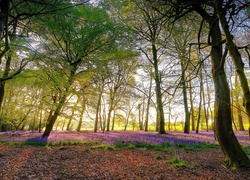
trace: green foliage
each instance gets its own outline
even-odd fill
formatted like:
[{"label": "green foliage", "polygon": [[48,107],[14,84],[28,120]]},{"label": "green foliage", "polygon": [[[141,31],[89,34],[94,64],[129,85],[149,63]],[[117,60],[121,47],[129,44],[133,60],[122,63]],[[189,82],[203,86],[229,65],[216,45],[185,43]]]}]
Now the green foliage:
[{"label": "green foliage", "polygon": [[141,142],[136,142],[132,144],[128,143],[119,143],[115,145],[116,148],[121,149],[129,149],[140,148],[144,150],[150,150],[168,152],[173,152],[175,148],[183,149],[187,151],[196,151],[210,149],[212,148],[217,149],[219,148],[219,145],[216,144],[200,143],[195,144],[191,145],[187,145],[183,143],[174,143],[176,144],[170,143],[164,143],[160,144],[150,143],[152,144]]},{"label": "green foliage", "polygon": [[63,141],[53,142],[49,143],[49,146],[65,146],[80,145],[84,145],[88,144],[86,145],[92,145],[97,144],[100,142],[98,141],[88,141],[90,140],[82,141],[70,140],[68,141]]},{"label": "green foliage", "polygon": [[173,152],[174,150],[174,148],[172,147],[166,147],[168,148],[164,148],[163,151],[166,152]]},{"label": "green foliage", "polygon": [[188,145],[183,147],[184,150],[199,150],[214,149],[219,149],[219,145],[215,144],[199,143],[200,144]]},{"label": "green foliage", "polygon": [[173,150],[173,148],[168,146],[171,146],[167,143],[166,145],[165,143],[161,144],[157,144],[153,143],[151,144],[140,142],[136,142],[132,144],[128,143],[119,143],[115,145],[116,148],[123,149],[129,149],[140,148],[144,150],[152,150],[159,151],[172,152]]},{"label": "green foliage", "polygon": [[185,161],[177,157],[175,157],[171,159],[168,161],[176,167],[187,167],[188,165]]},{"label": "green foliage", "polygon": [[161,154],[157,154],[156,159],[160,160],[163,159],[163,155]]},{"label": "green foliage", "polygon": [[11,145],[12,143],[8,141],[6,141],[0,140],[0,144],[7,145]]},{"label": "green foliage", "polygon": [[101,144],[99,145],[91,146],[90,150],[91,149],[104,149],[111,150],[115,150],[117,149],[113,146],[112,146],[105,144]]},{"label": "green foliage", "polygon": [[42,142],[36,141],[32,142],[28,141],[26,141],[20,144],[24,145],[37,146],[45,146],[48,144],[46,142]]},{"label": "green foliage", "polygon": [[246,154],[250,155],[250,146],[243,146],[243,150],[247,153]]}]

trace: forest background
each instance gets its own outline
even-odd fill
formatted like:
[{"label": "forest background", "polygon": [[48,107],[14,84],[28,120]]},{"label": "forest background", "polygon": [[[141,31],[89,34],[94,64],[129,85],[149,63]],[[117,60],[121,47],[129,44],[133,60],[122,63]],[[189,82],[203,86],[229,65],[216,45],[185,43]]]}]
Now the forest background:
[{"label": "forest background", "polygon": [[[58,1],[54,0],[32,1],[15,1],[1,0],[1,15],[0,20],[1,46],[0,53],[1,65],[0,102],[0,131],[6,131],[29,130],[43,132],[43,137],[47,138],[52,130],[74,130],[93,129],[96,133],[99,129],[104,132],[116,129],[125,129],[155,130],[162,134],[168,130],[181,130],[188,134],[190,130],[198,132],[200,129],[213,130],[217,128],[218,137],[222,137],[220,127],[225,122],[225,129],[229,123],[234,129],[245,130],[250,127],[247,96],[250,88],[243,85],[244,77],[249,77],[249,45],[250,41],[249,30],[249,1],[215,1],[202,2],[193,1],[188,4],[181,1],[147,1],[137,0],[111,1],[107,0],[99,1]],[[227,36],[227,32],[222,24],[224,22],[219,13],[220,5],[223,9],[224,16],[235,46],[240,54],[243,66],[243,70],[238,67],[228,45],[230,40]],[[225,73],[226,83],[218,85],[216,79],[216,71],[213,51],[215,47],[223,50],[219,63],[218,69],[222,69],[220,73]],[[217,87],[229,87],[230,100],[219,99],[223,94],[227,94],[227,89]],[[219,20],[221,32],[214,36],[214,28]],[[224,121],[220,114],[226,114],[230,116],[229,120]],[[220,18],[211,23],[209,18]],[[175,3],[180,4],[179,11]],[[230,126],[225,133],[230,132]],[[220,105],[225,107],[220,110]],[[222,139],[219,144],[224,144]]]}]

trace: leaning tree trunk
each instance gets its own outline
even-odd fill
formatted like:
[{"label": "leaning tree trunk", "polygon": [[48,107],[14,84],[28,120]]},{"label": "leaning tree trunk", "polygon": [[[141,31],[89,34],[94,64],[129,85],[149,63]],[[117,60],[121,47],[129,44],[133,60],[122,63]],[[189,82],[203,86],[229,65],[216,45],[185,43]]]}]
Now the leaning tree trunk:
[{"label": "leaning tree trunk", "polygon": [[49,121],[46,125],[45,131],[44,132],[42,136],[42,140],[48,141],[47,140],[47,139],[49,136],[58,117],[65,102],[67,97],[65,94],[60,100],[60,101],[57,106],[54,112],[54,113],[49,120]]},{"label": "leaning tree trunk", "polygon": [[[3,82],[0,82],[0,111],[2,107],[3,98],[4,100],[5,90],[5,81],[1,81]],[[8,76],[9,75],[11,60],[12,59],[9,55],[6,61],[5,69],[4,71],[3,78]],[[2,129],[2,120],[0,116],[0,132]]]},{"label": "leaning tree trunk", "polygon": [[215,105],[214,109],[215,119],[215,134],[219,142],[221,148],[225,156],[225,164],[229,166],[243,167],[250,167],[250,160],[246,154],[243,150],[236,137],[233,131],[232,125],[232,121],[230,99],[230,91],[224,69],[224,66],[226,55],[222,56],[222,48],[221,41],[222,43],[221,33],[218,20],[217,22],[217,17],[213,16],[205,20],[207,20],[209,24],[212,43],[211,57],[212,63],[212,71],[215,88]]},{"label": "leaning tree trunk", "polygon": [[[244,72],[244,64],[242,60],[241,56],[237,47],[233,41],[233,37],[230,32],[229,27],[227,19],[226,21],[225,12],[223,8],[222,9],[223,4],[223,0],[217,0],[216,7],[218,14],[219,20],[221,24],[221,26],[225,34],[227,45],[230,55],[231,56],[233,61],[236,68],[236,71],[239,77],[241,85],[243,92],[243,96],[244,104],[243,104],[247,112],[249,120],[250,118],[250,91],[247,78]],[[249,127],[249,138],[250,136],[250,125]]]}]

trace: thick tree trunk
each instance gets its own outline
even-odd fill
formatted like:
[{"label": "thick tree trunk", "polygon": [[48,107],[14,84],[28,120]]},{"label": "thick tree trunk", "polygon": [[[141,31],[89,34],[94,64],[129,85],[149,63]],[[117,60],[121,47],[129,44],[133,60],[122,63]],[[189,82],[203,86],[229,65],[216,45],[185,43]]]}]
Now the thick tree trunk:
[{"label": "thick tree trunk", "polygon": [[215,105],[214,109],[215,115],[215,134],[219,142],[221,148],[225,156],[225,164],[229,166],[243,167],[250,167],[250,161],[248,157],[245,152],[244,152],[235,135],[232,128],[232,121],[230,99],[230,91],[225,73],[224,68],[225,57],[222,56],[222,45],[219,44],[222,42],[221,33],[218,20],[217,22],[217,17],[214,16],[209,19],[205,19],[208,21],[210,27],[212,42],[211,58],[212,62],[212,71],[215,88]]},{"label": "thick tree trunk", "polygon": [[60,100],[60,101],[57,106],[53,114],[49,120],[48,118],[48,124],[47,122],[45,130],[42,136],[42,139],[46,141],[50,134],[57,119],[59,115],[66,100],[67,96],[65,94]]},{"label": "thick tree trunk", "polygon": [[[249,118],[250,118],[250,91],[247,78],[244,72],[244,64],[243,62],[240,54],[237,47],[233,41],[233,37],[230,32],[228,23],[225,16],[225,12],[223,8],[223,0],[217,0],[216,3],[216,7],[218,14],[219,20],[221,24],[221,26],[225,34],[226,40],[227,45],[228,49],[233,61],[236,68],[236,71],[239,77],[241,86],[243,91],[244,105],[245,108]],[[250,128],[249,126],[249,130],[250,132]],[[249,136],[250,138],[250,133]]]}]

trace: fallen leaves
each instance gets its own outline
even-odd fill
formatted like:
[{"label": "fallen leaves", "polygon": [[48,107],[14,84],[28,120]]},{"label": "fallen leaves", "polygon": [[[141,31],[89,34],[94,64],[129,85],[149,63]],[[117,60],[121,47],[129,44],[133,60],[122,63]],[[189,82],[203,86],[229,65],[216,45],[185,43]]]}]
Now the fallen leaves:
[{"label": "fallen leaves", "polygon": [[161,158],[163,159],[157,159],[159,152],[151,150],[144,150],[139,148],[114,150],[102,149],[92,149],[89,151],[85,151],[90,148],[88,145],[72,146],[58,146],[47,148],[43,147],[21,146],[9,146],[7,147],[0,145],[0,153],[4,156],[0,156],[0,180],[19,179],[31,180],[36,179],[93,179],[152,179],[185,179],[189,178],[196,179],[248,179],[250,176],[250,171],[246,169],[232,171],[232,170],[223,168],[221,165],[224,159],[223,155],[219,149],[212,149],[197,151],[180,151],[181,159],[191,165],[190,167],[183,167],[179,168],[175,167],[168,161],[174,157],[173,152],[160,152]]}]

